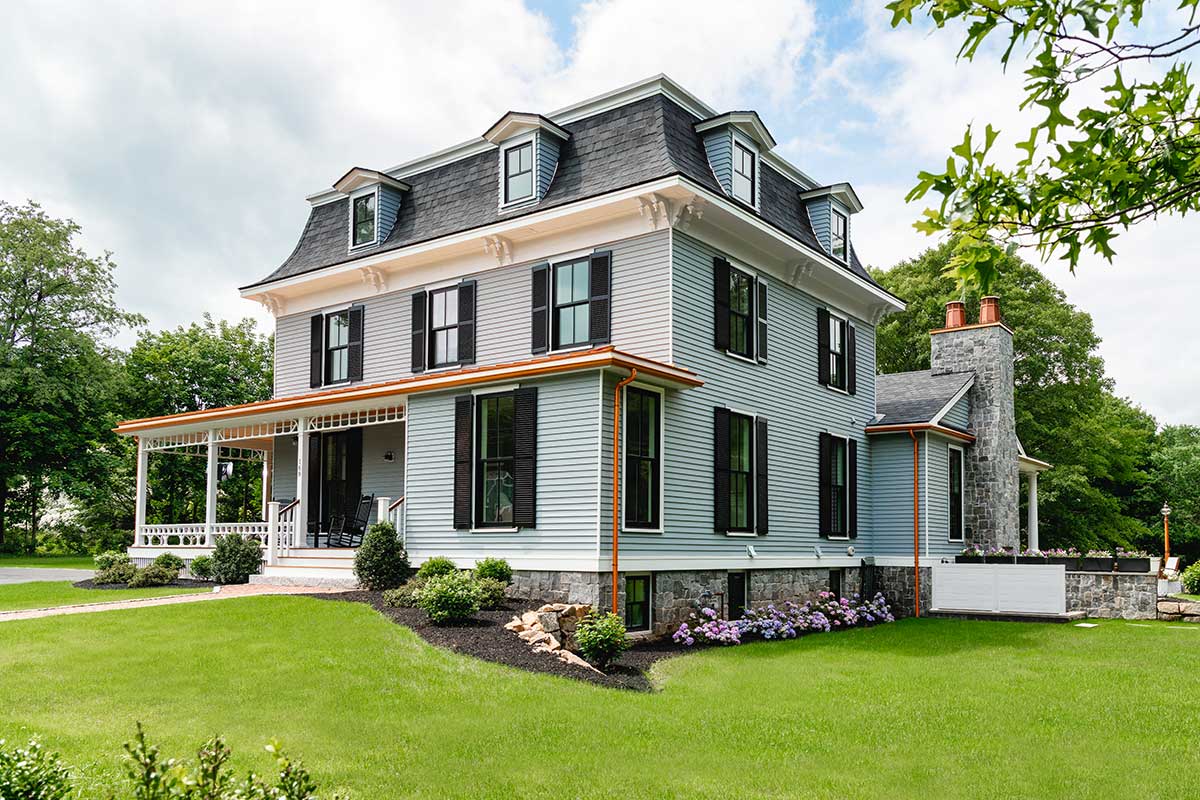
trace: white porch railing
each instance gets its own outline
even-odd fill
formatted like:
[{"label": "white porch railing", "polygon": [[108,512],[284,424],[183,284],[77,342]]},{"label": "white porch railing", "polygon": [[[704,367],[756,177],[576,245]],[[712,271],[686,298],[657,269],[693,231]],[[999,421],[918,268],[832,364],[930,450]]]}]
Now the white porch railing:
[{"label": "white porch railing", "polygon": [[405,496],[402,496],[395,501],[388,503],[386,498],[380,498],[379,514],[380,518],[391,523],[395,529],[402,546],[406,548],[405,511]]},{"label": "white porch railing", "polygon": [[215,537],[223,535],[238,535],[256,540],[263,546],[267,545],[268,522],[245,522],[243,523],[218,523],[211,525],[204,523],[162,524],[143,525],[138,529],[135,539],[135,546],[146,547],[187,547],[210,548],[215,545]]}]

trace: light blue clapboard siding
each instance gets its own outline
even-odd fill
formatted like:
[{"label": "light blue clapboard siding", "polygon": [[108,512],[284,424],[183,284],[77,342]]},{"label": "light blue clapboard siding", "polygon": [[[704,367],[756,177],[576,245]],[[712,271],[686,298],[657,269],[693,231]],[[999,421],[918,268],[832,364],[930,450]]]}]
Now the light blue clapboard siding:
[{"label": "light blue clapboard siding", "polygon": [[546,196],[556,170],[560,153],[560,140],[555,136],[540,130],[537,135],[538,139],[536,150],[538,154],[537,196],[540,200]]},{"label": "light blue clapboard siding", "polygon": [[827,197],[818,197],[806,202],[812,228],[816,238],[828,254],[831,247],[831,200]]},{"label": "light blue clapboard siding", "polygon": [[969,424],[969,394],[959,399],[951,408],[943,418],[943,422],[951,426],[966,430]]},{"label": "light blue clapboard siding", "polygon": [[[660,231],[596,247],[612,250],[612,341],[619,349],[658,360],[670,358],[669,231]],[[540,261],[495,269],[467,276],[477,280],[477,365],[507,363],[531,358],[531,316],[530,303],[531,269]],[[364,306],[364,383],[372,383],[405,377],[411,374],[411,296],[416,286],[384,294],[365,297],[360,301]],[[309,358],[310,312],[278,318],[276,327],[275,396],[280,397],[309,392]]]},{"label": "light blue clapboard siding", "polygon": [[[913,472],[912,439],[906,434],[891,434],[872,437],[872,486],[874,497],[874,555],[911,556],[913,548]],[[949,441],[936,435],[919,434],[918,494],[920,507],[921,553],[936,556],[957,554],[964,547],[962,543],[949,541],[949,508],[948,475]]]},{"label": "light blue clapboard siding", "polygon": [[927,474],[922,478],[928,482],[928,493],[923,499],[925,506],[923,513],[924,533],[928,538],[928,552],[932,554],[945,554],[961,552],[963,545],[955,543],[952,547],[948,541],[949,535],[948,442],[941,437],[926,434],[925,438]]},{"label": "light blue clapboard siding", "polygon": [[440,554],[461,560],[481,553],[511,558],[595,557],[597,544],[599,416],[600,373],[594,371],[535,381],[538,388],[537,527],[516,532],[472,532],[453,529],[453,478],[454,392],[411,397],[409,407],[409,484],[406,498],[409,553],[417,560]]},{"label": "light blue clapboard siding", "polygon": [[[775,556],[813,556],[816,544],[828,553],[832,547],[819,536],[817,514],[818,474],[818,434],[823,431],[854,437],[859,443],[859,537],[853,544],[869,553],[872,511],[871,452],[862,429],[874,412],[875,343],[873,326],[857,319],[857,394],[852,397],[817,384],[816,299],[768,276],[769,363],[749,363],[717,351],[713,346],[712,260],[717,251],[695,238],[676,232],[673,245],[674,361],[697,371],[705,381],[704,387],[667,392],[664,452],[666,482],[664,534],[625,534],[621,546],[639,554],[745,555],[745,545],[752,542],[760,554]],[[770,534],[751,540],[713,531],[713,409],[720,404],[767,417],[769,429]],[[611,416],[611,391],[605,391],[605,418]]]},{"label": "light blue clapboard siding", "polygon": [[378,201],[377,226],[378,241],[385,241],[390,234],[397,218],[402,201],[402,192],[392,186],[380,186]]},{"label": "light blue clapboard siding", "polygon": [[296,487],[296,439],[292,436],[280,436],[274,438],[274,449],[272,479],[272,499],[285,503],[297,498]]},{"label": "light blue clapboard siding", "polygon": [[728,127],[722,127],[705,133],[704,143],[709,163],[718,182],[724,189],[726,193],[732,193],[732,137]]},{"label": "light blue clapboard siding", "polygon": [[736,129],[731,127],[730,130],[733,140],[741,144],[755,154],[754,176],[755,180],[754,193],[754,204],[755,208],[760,208],[760,193],[762,166],[761,161],[757,154],[759,152],[756,144],[749,138]]}]

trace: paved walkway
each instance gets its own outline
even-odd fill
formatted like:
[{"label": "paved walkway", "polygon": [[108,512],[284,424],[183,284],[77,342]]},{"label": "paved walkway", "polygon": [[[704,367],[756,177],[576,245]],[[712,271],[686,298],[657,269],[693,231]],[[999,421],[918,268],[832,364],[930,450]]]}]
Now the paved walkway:
[{"label": "paved walkway", "polygon": [[280,586],[260,584],[245,584],[219,587],[217,591],[163,597],[127,600],[107,601],[85,604],[0,612],[0,622],[63,615],[77,614],[215,600],[260,595],[324,594],[348,591],[343,588],[296,586]]},{"label": "paved walkway", "polygon": [[0,585],[25,583],[40,581],[56,581],[69,580],[75,582],[91,578],[94,574],[93,570],[83,569],[49,568],[37,567],[0,567]]}]

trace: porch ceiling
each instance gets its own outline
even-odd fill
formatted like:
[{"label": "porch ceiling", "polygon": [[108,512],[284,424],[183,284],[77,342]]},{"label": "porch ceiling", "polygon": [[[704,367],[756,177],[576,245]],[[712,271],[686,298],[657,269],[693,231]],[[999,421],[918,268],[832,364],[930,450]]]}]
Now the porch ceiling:
[{"label": "porch ceiling", "polygon": [[690,370],[621,352],[611,345],[504,364],[481,366],[421,375],[385,382],[352,386],[246,404],[122,422],[114,429],[118,434],[175,440],[177,447],[186,438],[193,439],[188,444],[207,443],[207,431],[216,430],[220,442],[253,440],[294,433],[298,418],[308,419],[310,429],[325,429],[403,420],[408,395],[473,385],[584,370],[609,369],[625,372],[635,369],[646,381],[671,388],[687,388],[702,385],[700,378]]}]

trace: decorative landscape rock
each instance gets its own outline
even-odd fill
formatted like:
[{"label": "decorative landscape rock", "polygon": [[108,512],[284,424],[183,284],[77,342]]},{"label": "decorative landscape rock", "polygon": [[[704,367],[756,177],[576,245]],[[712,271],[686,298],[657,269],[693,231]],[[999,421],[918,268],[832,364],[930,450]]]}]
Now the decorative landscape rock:
[{"label": "decorative landscape rock", "polygon": [[1200,624],[1200,602],[1188,601],[1171,598],[1164,598],[1157,601],[1157,613],[1158,619],[1166,621],[1184,622]]},{"label": "decorative landscape rock", "polygon": [[523,613],[504,625],[505,629],[512,632],[529,644],[534,652],[549,653],[565,663],[598,671],[585,660],[570,650],[575,646],[574,634],[580,620],[591,611],[591,606],[583,604],[549,603],[536,610]]}]

